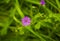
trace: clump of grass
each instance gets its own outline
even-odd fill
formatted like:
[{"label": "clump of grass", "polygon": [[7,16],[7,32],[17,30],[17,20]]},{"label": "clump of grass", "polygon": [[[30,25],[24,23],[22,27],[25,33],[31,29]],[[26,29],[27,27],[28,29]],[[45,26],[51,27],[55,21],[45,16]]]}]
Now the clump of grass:
[{"label": "clump of grass", "polygon": [[[44,5],[40,4],[41,0],[0,0],[0,41],[59,41],[60,39],[60,4],[59,6],[60,2],[59,0],[44,0],[45,4]],[[29,21],[31,21],[29,25],[25,26],[23,26],[22,22],[22,18],[26,17],[24,16],[28,16],[31,20]]]}]

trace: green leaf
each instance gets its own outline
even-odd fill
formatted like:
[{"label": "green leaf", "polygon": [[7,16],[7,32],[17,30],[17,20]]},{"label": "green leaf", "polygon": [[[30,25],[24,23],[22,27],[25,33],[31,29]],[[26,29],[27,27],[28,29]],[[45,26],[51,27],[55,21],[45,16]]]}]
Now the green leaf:
[{"label": "green leaf", "polygon": [[39,21],[35,26],[35,29],[40,29],[41,24],[40,23]]}]

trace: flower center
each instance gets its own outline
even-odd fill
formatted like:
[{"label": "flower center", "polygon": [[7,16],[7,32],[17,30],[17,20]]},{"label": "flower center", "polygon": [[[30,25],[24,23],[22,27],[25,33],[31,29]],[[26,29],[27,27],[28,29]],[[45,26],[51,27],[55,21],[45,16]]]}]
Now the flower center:
[{"label": "flower center", "polygon": [[24,21],[27,22],[27,20]]}]

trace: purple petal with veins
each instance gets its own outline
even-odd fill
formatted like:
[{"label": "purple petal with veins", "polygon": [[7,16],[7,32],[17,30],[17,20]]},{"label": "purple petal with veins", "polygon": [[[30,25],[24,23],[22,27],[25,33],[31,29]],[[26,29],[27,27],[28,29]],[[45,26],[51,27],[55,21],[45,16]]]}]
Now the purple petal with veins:
[{"label": "purple petal with veins", "polygon": [[23,26],[27,26],[30,25],[31,20],[30,19],[29,17],[25,16],[26,17],[22,18],[22,24]]}]

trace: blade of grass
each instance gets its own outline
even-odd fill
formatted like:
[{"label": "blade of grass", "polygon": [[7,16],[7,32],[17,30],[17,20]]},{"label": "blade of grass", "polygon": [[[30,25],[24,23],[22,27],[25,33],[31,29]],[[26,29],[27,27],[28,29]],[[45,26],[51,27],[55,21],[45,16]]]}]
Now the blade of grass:
[{"label": "blade of grass", "polygon": [[59,9],[60,7],[60,5],[59,0],[56,0],[56,2]]},{"label": "blade of grass", "polygon": [[16,12],[15,8],[13,9],[11,9],[10,15],[5,21],[5,23],[3,23],[3,28],[0,33],[2,34],[0,35],[4,35],[7,34],[7,30],[11,23],[12,23],[13,19],[12,20],[14,13],[15,15],[15,10]]},{"label": "blade of grass", "polygon": [[45,1],[48,2],[50,5],[51,3],[51,7],[52,6],[58,10],[60,13],[60,11],[57,6],[56,6],[52,3],[47,0]]},{"label": "blade of grass", "polygon": [[[24,1],[35,4],[39,6],[41,6],[40,3],[40,2],[33,1],[27,0]],[[49,14],[53,12],[46,7],[47,6],[42,6],[45,10],[45,12],[46,10]]]},{"label": "blade of grass", "polygon": [[28,30],[41,39],[41,41],[46,41],[46,40],[36,33],[32,30],[30,26],[28,27],[26,26],[27,31]]},{"label": "blade of grass", "polygon": [[23,12],[21,10],[18,0],[14,0],[16,1],[15,5],[16,9],[21,17],[23,18],[24,16]]},{"label": "blade of grass", "polygon": [[22,23],[14,16],[13,15],[13,19],[18,23],[21,25]]},{"label": "blade of grass", "polygon": [[48,36],[41,34],[40,35],[53,41],[55,41],[55,40]]}]

